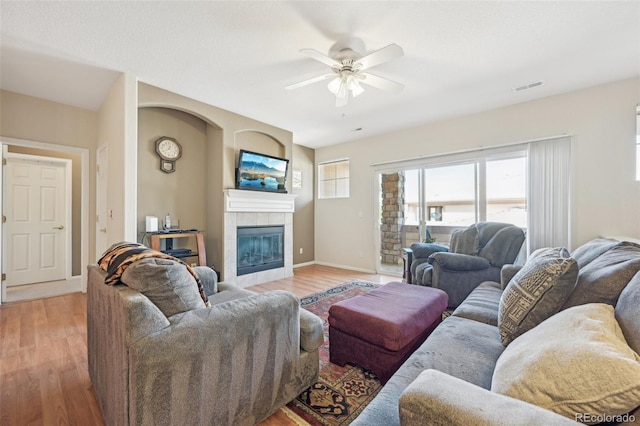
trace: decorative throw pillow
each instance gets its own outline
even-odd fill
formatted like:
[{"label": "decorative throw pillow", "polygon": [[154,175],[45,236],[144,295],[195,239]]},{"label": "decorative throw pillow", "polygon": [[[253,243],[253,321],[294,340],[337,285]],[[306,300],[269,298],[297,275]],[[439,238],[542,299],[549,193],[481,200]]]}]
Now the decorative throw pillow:
[{"label": "decorative throw pillow", "polygon": [[640,356],[629,347],[615,318],[613,306],[605,304],[588,304],[567,309],[555,315],[515,340],[508,346],[497,361],[491,385],[492,391],[531,403],[583,423],[595,423],[607,417],[615,421],[616,416],[622,416],[640,405]]},{"label": "decorative throw pillow", "polygon": [[121,277],[121,282],[143,294],[153,303],[168,317],[178,313],[205,307],[194,278],[183,264],[175,260],[151,257],[137,260],[126,268]]},{"label": "decorative throw pillow", "polygon": [[512,278],[502,294],[499,305],[498,320],[498,325],[502,342],[505,347],[516,338],[558,312],[575,287],[578,275],[578,265],[565,248],[550,248],[539,250],[533,253],[519,272]]}]

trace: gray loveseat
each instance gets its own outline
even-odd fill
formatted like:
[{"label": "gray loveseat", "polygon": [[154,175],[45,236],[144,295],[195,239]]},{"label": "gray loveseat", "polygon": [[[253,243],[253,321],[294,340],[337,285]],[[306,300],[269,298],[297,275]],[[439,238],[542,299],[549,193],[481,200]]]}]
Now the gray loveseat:
[{"label": "gray loveseat", "polygon": [[[589,423],[605,421],[623,424],[640,424],[640,382],[635,375],[630,386],[635,390],[629,403],[635,406],[625,414],[607,418],[561,415],[541,407],[492,390],[496,385],[499,370],[509,361],[507,353],[515,348],[516,364],[526,364],[533,353],[539,353],[554,340],[549,335],[537,333],[547,330],[547,325],[560,321],[560,332],[565,326],[564,320],[576,312],[594,308],[610,312],[612,326],[621,330],[623,337],[618,336],[624,350],[632,355],[627,365],[637,372],[640,360],[640,245],[608,239],[596,239],[575,250],[570,257],[576,261],[573,270],[578,275],[567,299],[546,300],[548,306],[559,301],[562,305],[559,311],[521,335],[505,347],[501,341],[501,333],[498,324],[500,301],[506,285],[517,277],[518,268],[504,267],[502,283],[486,282],[477,287],[461,305],[435,329],[422,346],[418,348],[391,378],[376,397],[352,424],[356,426],[386,425],[548,425],[575,424],[574,419]],[[552,393],[555,389],[558,377],[573,372],[571,366],[557,373],[550,369],[540,369],[550,374],[541,385]],[[585,360],[591,369],[604,370],[605,366],[595,358]],[[577,371],[576,387],[581,379],[582,371]],[[602,322],[595,322],[597,329],[605,328]],[[586,383],[587,386],[598,389],[595,383]],[[570,327],[567,334],[570,340],[573,331]],[[556,348],[551,347],[549,352],[552,357]],[[614,389],[614,395],[626,390]],[[557,361],[552,358],[552,367]]]},{"label": "gray loveseat", "polygon": [[[323,341],[322,321],[299,307],[299,299],[291,293],[280,291],[257,294],[232,285],[215,283],[215,272],[205,267],[194,268],[203,282],[211,307],[204,307],[192,280],[186,287],[193,297],[188,303],[199,303],[201,307],[193,309],[184,306],[185,295],[170,304],[150,301],[161,291],[153,283],[170,277],[179,291],[181,278],[162,272],[162,268],[172,266],[163,260],[148,259],[140,262],[153,263],[152,272],[138,271],[136,276],[146,288],[143,293],[124,284],[104,285],[105,272],[96,265],[88,266],[88,356],[90,379],[107,425],[253,425],[267,417],[315,382],[319,371],[319,347]],[[138,268],[128,266],[122,279],[129,278]],[[174,314],[166,316],[160,308]]]}]

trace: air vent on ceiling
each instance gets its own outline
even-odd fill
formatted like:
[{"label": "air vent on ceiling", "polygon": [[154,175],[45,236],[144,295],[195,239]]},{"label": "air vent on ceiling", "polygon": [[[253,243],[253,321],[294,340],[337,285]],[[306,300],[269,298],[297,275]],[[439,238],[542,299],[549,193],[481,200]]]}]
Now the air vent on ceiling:
[{"label": "air vent on ceiling", "polygon": [[518,86],[513,89],[516,92],[525,90],[540,86],[544,84],[544,82],[542,81],[538,81],[534,82]]}]

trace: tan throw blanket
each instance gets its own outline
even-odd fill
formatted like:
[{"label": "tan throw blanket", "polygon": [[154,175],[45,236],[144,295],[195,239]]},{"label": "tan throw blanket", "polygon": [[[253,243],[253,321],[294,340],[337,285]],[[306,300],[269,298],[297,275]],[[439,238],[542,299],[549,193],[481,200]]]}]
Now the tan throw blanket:
[{"label": "tan throw blanket", "polygon": [[153,250],[139,243],[122,242],[111,246],[103,255],[98,262],[99,266],[107,273],[105,284],[112,285],[119,283],[124,270],[135,261],[146,258],[160,258],[173,260],[185,266],[189,272],[194,278],[197,284],[198,290],[207,308],[211,306],[201,281],[199,277],[192,267],[187,264],[183,261],[174,257],[156,250]]}]

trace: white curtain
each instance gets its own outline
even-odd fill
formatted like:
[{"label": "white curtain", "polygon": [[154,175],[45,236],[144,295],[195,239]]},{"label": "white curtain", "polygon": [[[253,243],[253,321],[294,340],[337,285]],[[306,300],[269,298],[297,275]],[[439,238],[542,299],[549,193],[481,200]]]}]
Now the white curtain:
[{"label": "white curtain", "polygon": [[548,247],[565,247],[570,250],[570,187],[571,165],[571,137],[563,137],[529,143],[529,151],[528,212],[527,249],[528,254],[539,248]]}]

